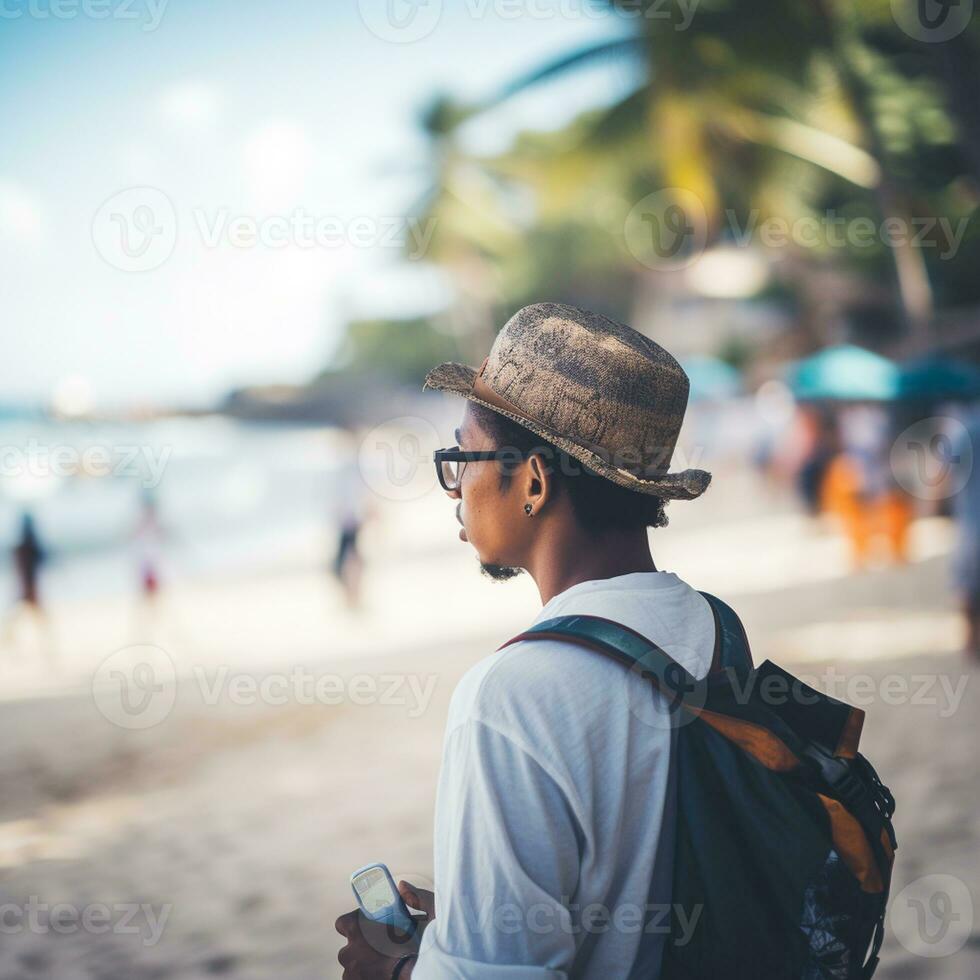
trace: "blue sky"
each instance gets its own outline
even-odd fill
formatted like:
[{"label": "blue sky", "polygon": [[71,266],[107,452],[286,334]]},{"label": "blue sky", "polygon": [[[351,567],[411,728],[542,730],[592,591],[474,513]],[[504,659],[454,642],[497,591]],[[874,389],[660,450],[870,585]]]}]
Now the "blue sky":
[{"label": "blue sky", "polygon": [[[440,90],[462,100],[479,97],[532,67],[590,41],[624,34],[629,28],[588,0],[421,0],[414,25],[431,31],[411,44],[386,40],[386,0],[281,0],[275,3],[228,0],[59,0],[4,0],[0,26],[0,298],[5,353],[0,362],[0,401],[48,399],[57,390],[90,392],[99,403],[178,401],[203,405],[238,383],[302,380],[329,358],[345,313],[414,312],[445,300],[442,277],[414,266],[405,270],[392,243],[404,230],[404,214],[423,186],[417,166],[425,159],[425,143],[416,125],[419,109]],[[481,149],[502,145],[521,126],[557,125],[589,105],[609,100],[633,82],[626,69],[607,68],[544,89],[491,115],[469,134]],[[171,250],[150,268],[122,269],[105,253],[121,230],[132,188],[146,188],[172,205],[173,228],[152,208],[146,227],[172,239]],[[261,223],[296,215],[332,222],[334,238],[304,247],[290,231],[282,247],[232,237],[235,218]],[[409,0],[391,0],[395,14],[410,15]],[[359,220],[366,237],[355,245],[351,228]]]}]

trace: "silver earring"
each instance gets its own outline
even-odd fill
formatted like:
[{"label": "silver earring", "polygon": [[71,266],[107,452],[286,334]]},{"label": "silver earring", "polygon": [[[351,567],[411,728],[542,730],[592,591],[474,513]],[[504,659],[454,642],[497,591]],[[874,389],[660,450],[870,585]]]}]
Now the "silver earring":
[{"label": "silver earring", "polygon": [[527,517],[533,516],[532,515],[533,508],[531,503],[526,503],[524,506],[524,511]]}]

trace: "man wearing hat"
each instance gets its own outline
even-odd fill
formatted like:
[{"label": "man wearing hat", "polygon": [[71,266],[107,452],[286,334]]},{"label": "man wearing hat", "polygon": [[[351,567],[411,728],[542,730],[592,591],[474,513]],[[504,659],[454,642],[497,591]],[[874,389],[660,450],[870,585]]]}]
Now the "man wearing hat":
[{"label": "man wearing hat", "polygon": [[[600,980],[658,976],[670,909],[675,778],[671,760],[675,735],[664,700],[642,675],[576,644],[553,639],[512,641],[468,671],[453,694],[445,736],[435,818],[435,900],[404,883],[399,886],[410,907],[427,907],[430,919],[417,953],[387,956],[364,935],[353,912],[337,921],[348,942],[340,955],[345,977],[484,978],[519,980],[572,977]],[[698,679],[707,675],[714,647],[714,619],[706,599],[673,573],[656,569],[646,529],[665,525],[665,502],[700,496],[711,477],[700,469],[668,470],[688,398],[688,379],[675,359],[654,341],[603,316],[558,303],[528,305],[506,323],[479,369],[448,362],[430,371],[423,387],[458,393],[467,399],[455,446],[435,453],[440,483],[455,504],[461,539],[475,550],[483,573],[499,581],[526,572],[535,580],[543,606],[535,622],[578,613],[615,620],[656,643]]]}]

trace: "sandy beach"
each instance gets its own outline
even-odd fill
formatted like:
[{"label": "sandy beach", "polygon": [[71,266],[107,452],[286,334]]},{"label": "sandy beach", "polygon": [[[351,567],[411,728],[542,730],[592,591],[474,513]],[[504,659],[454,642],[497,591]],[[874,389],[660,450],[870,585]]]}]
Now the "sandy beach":
[{"label": "sandy beach", "polygon": [[[186,583],[164,596],[171,609],[139,639],[163,649],[159,688],[147,687],[164,707],[140,715],[123,712],[108,672],[133,662],[132,605],[124,596],[55,610],[60,666],[53,672],[31,659],[8,660],[3,671],[0,752],[0,897],[15,909],[34,908],[35,924],[7,929],[0,944],[0,977],[123,980],[175,977],[306,980],[339,976],[334,918],[350,907],[348,873],[368,861],[385,860],[396,874],[425,883],[431,874],[431,817],[443,722],[453,687],[464,671],[528,621],[539,606],[530,580],[495,585],[480,577],[470,550],[458,543],[448,502],[433,495],[386,511],[370,538],[364,614],[346,612],[315,561],[319,542],[311,542],[308,561],[261,578]],[[677,507],[670,526],[654,537],[659,565],[727,598],[744,617],[757,663],[769,657],[868,710],[862,746],[896,796],[899,849],[893,885],[892,920],[878,977],[963,979],[980,973],[980,935],[961,916],[943,941],[930,945],[914,930],[915,901],[928,875],[978,901],[980,822],[974,803],[980,770],[976,757],[977,670],[957,653],[961,637],[946,574],[951,529],[936,518],[916,524],[910,565],[850,574],[843,543],[782,504],[743,514],[729,514],[725,497],[709,497],[697,513]],[[58,902],[70,908],[56,929],[52,917]]]}]

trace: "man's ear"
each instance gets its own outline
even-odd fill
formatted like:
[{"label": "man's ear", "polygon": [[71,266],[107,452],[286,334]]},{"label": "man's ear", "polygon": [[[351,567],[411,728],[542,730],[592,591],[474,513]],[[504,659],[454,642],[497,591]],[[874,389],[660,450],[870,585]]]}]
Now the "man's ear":
[{"label": "man's ear", "polygon": [[540,453],[534,453],[528,457],[528,481],[526,489],[528,498],[536,501],[536,507],[550,499],[553,493],[553,474],[550,462]]}]

